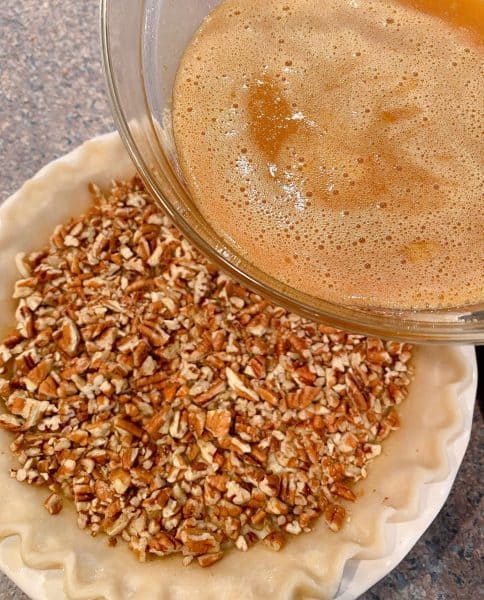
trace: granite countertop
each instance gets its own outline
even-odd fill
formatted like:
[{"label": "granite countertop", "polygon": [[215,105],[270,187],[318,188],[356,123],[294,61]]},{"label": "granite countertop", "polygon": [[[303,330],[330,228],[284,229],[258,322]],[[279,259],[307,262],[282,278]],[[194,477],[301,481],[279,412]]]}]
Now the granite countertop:
[{"label": "granite countertop", "polygon": [[[44,164],[67,152],[86,139],[114,128],[104,89],[98,40],[98,3],[93,0],[1,0],[0,9],[0,201],[5,199]],[[393,572],[362,596],[362,600],[456,600],[473,600],[482,597],[483,582],[480,559],[483,550],[482,485],[482,469],[484,441],[482,422],[483,392],[481,388],[470,445],[450,497],[438,517],[411,552]],[[26,600],[26,596],[0,573],[0,600]]]}]

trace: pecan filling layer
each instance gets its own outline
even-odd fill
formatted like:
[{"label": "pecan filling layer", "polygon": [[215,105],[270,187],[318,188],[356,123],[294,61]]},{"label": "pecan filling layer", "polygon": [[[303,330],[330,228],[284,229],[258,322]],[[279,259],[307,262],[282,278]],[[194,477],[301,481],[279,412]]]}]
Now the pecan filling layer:
[{"label": "pecan filling layer", "polygon": [[195,558],[204,567],[217,562],[231,545],[243,551],[261,539],[271,550],[281,550],[288,536],[310,531],[320,516],[335,533],[345,524],[346,512],[342,500],[356,501],[353,484],[366,476],[367,463],[380,454],[382,440],[400,424],[395,407],[405,398],[411,375],[409,346],[352,335],[310,322],[273,305],[228,279],[208,263],[162,214],[138,180],[116,185],[105,195],[93,186],[93,206],[85,215],[57,228],[45,249],[17,258],[22,277],[15,285],[16,327],[0,344],[0,394],[8,411],[0,416],[0,426],[16,435],[10,447],[20,463],[11,473],[17,480],[50,488],[45,508],[54,515],[62,509],[63,496],[74,500],[79,526],[94,535],[105,532],[111,545],[123,538],[139,559],[180,552],[186,565]]}]

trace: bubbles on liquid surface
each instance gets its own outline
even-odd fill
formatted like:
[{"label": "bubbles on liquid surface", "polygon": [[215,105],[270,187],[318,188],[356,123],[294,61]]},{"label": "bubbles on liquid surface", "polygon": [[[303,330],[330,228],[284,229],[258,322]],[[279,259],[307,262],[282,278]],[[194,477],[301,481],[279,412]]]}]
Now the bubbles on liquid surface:
[{"label": "bubbles on liquid surface", "polygon": [[174,90],[174,129],[181,162],[195,201],[207,219],[236,243],[254,264],[302,291],[334,301],[401,307],[424,307],[483,301],[483,289],[482,142],[479,103],[483,46],[476,43],[476,32],[466,33],[432,13],[432,0],[409,0],[361,3],[357,11],[342,0],[294,0],[285,12],[276,0],[225,0],[200,29],[185,54]]}]

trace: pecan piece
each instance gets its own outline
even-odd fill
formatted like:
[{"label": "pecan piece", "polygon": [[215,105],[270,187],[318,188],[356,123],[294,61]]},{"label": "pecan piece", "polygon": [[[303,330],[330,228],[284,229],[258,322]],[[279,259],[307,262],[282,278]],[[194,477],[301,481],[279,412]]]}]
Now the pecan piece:
[{"label": "pecan piece", "polygon": [[27,389],[32,392],[36,390],[39,386],[47,377],[52,369],[53,363],[52,359],[46,358],[39,363],[32,369],[28,372],[25,379],[26,383]]},{"label": "pecan piece", "polygon": [[266,535],[263,539],[264,544],[272,550],[277,552],[281,550],[284,546],[285,541],[284,536],[281,532],[275,531]]},{"label": "pecan piece", "polygon": [[47,497],[47,498],[44,502],[44,506],[48,512],[52,515],[56,515],[62,510],[63,506],[63,502],[61,496],[54,492]]},{"label": "pecan piece", "polygon": [[22,430],[23,426],[23,422],[12,414],[6,413],[4,414],[0,414],[0,428],[4,429],[11,432],[17,432]]},{"label": "pecan piece", "polygon": [[326,508],[324,512],[324,519],[327,525],[332,531],[336,532],[340,531],[344,523],[344,520],[346,516],[346,511],[342,506],[334,504],[329,504]]},{"label": "pecan piece", "polygon": [[60,347],[68,356],[73,357],[77,355],[81,338],[78,328],[72,319],[65,317],[61,330],[61,336],[57,343]]},{"label": "pecan piece", "polygon": [[205,428],[217,438],[219,438],[227,436],[229,432],[231,424],[231,414],[229,410],[213,410],[207,411],[206,417]]},{"label": "pecan piece", "polygon": [[288,394],[287,401],[288,407],[298,410],[306,409],[318,396],[322,391],[318,388],[310,386],[305,386],[296,392]]},{"label": "pecan piece", "polygon": [[224,552],[220,550],[219,552],[209,553],[198,556],[197,559],[198,562],[201,567],[206,568],[211,566],[222,559]]}]

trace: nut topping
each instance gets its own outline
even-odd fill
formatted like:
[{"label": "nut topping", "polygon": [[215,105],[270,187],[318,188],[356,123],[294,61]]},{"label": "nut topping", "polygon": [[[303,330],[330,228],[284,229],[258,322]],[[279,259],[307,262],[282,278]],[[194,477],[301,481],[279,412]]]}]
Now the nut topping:
[{"label": "nut topping", "polygon": [[348,502],[358,502],[353,484],[365,478],[369,463],[381,453],[382,441],[400,424],[396,407],[405,398],[411,374],[411,348],[405,344],[369,339],[314,324],[273,305],[228,279],[207,261],[184,239],[145,191],[139,179],[116,185],[105,195],[92,185],[93,205],[85,215],[57,228],[43,252],[18,256],[21,277],[13,292],[18,301],[16,328],[0,343],[0,396],[7,412],[0,414],[0,427],[14,434],[11,447],[19,464],[10,473],[18,481],[51,489],[44,506],[53,515],[61,510],[64,496],[72,499],[80,527],[93,535],[105,532],[112,546],[123,539],[139,560],[179,553],[185,565],[195,561],[206,568],[220,560],[230,545],[244,552],[259,541],[272,550],[280,552],[290,536],[309,532],[319,518],[335,533],[344,526]]}]

